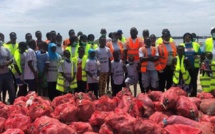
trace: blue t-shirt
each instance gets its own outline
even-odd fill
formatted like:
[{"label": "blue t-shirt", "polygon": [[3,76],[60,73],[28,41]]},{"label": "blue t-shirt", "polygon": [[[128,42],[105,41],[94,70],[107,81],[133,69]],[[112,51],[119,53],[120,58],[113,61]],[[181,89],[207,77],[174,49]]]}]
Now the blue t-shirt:
[{"label": "blue t-shirt", "polygon": [[41,54],[41,51],[37,51],[36,54],[37,60],[37,64],[38,72],[41,73],[43,72],[45,65],[45,63],[49,63],[49,57],[48,52]]},{"label": "blue t-shirt", "polygon": [[[195,57],[195,53],[197,52],[194,51],[192,43],[188,44],[185,44],[185,57],[187,57],[190,62],[193,67],[194,65]],[[200,47],[197,54],[201,54],[201,52]]]}]

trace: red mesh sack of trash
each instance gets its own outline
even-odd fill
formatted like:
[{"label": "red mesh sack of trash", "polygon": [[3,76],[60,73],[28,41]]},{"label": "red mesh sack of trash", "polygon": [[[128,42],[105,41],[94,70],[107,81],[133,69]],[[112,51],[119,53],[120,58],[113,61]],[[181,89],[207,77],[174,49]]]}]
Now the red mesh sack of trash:
[{"label": "red mesh sack of trash", "polygon": [[21,107],[26,107],[26,103],[28,99],[26,97],[22,96],[19,96],[21,97],[16,98],[13,104],[14,105],[23,106]]},{"label": "red mesh sack of trash", "polygon": [[81,100],[80,100],[76,102],[76,106],[78,107],[78,117],[79,121],[83,121],[88,122],[88,121],[93,113],[94,113],[95,109],[95,106],[93,102],[88,100],[83,100],[85,99]]},{"label": "red mesh sack of trash", "polygon": [[156,111],[160,111],[161,112],[166,111],[164,107],[163,106],[160,101],[155,101],[153,102],[154,106],[154,110]]},{"label": "red mesh sack of trash", "polygon": [[163,93],[161,97],[161,100],[160,101],[163,106],[166,110],[173,109],[174,109],[177,102],[179,98],[179,96],[177,92],[175,92],[177,91],[173,89],[175,88],[170,88],[170,89]]},{"label": "red mesh sack of trash", "polygon": [[188,95],[186,91],[185,91],[179,87],[172,87],[167,90],[172,90],[176,92],[179,96],[187,96]]},{"label": "red mesh sack of trash", "polygon": [[100,133],[92,132],[86,132],[84,133],[82,134],[98,134]]},{"label": "red mesh sack of trash", "polygon": [[69,123],[73,122],[78,121],[78,109],[75,105],[67,103],[63,103],[65,104],[61,104],[57,106],[52,114],[52,118],[53,117],[61,121],[62,122],[71,124]]},{"label": "red mesh sack of trash", "polygon": [[17,128],[15,129],[9,129],[2,133],[3,134],[25,134],[21,129]]},{"label": "red mesh sack of trash", "polygon": [[209,99],[214,98],[212,94],[210,93],[204,92],[199,93],[197,94],[197,98],[204,99]]},{"label": "red mesh sack of trash", "polygon": [[115,134],[113,129],[111,128],[109,124],[105,123],[100,127],[99,134]]},{"label": "red mesh sack of trash", "polygon": [[141,117],[143,116],[144,110],[142,101],[141,101],[130,96],[123,96],[117,107],[118,108],[122,109],[123,111],[128,113],[132,116],[135,117]]},{"label": "red mesh sack of trash", "polygon": [[94,101],[93,103],[95,104],[95,110],[100,111],[114,111],[117,106],[117,104],[116,100],[112,99],[111,99],[105,95],[99,98],[99,99]]},{"label": "red mesh sack of trash", "polygon": [[111,113],[113,114],[109,114],[105,119],[105,122],[108,123],[113,130],[115,132],[119,134],[126,134],[124,133],[134,134],[134,129],[135,121],[136,119],[128,114],[129,113]]},{"label": "red mesh sack of trash", "polygon": [[128,88],[122,88],[122,90],[116,94],[116,96],[118,99],[122,99],[123,96],[132,96],[132,94]]},{"label": "red mesh sack of trash", "polygon": [[87,94],[91,99],[93,101],[97,99],[93,92],[91,91],[90,90]]},{"label": "red mesh sack of trash", "polygon": [[215,129],[213,124],[210,122],[198,122],[182,116],[172,115],[174,116],[170,116],[167,120],[164,120],[163,123],[164,127],[166,125],[181,124],[186,125],[197,128],[202,131],[203,134],[213,134],[215,133]]},{"label": "red mesh sack of trash", "polygon": [[28,106],[28,115],[32,118],[30,119],[35,120],[37,118],[45,115],[50,116],[53,111],[53,109],[52,109],[50,101],[42,99],[41,97],[36,97],[38,98],[34,98],[32,104]]},{"label": "red mesh sack of trash", "polygon": [[29,116],[24,115],[20,114],[12,114],[12,116],[11,114],[7,120],[6,120],[4,124],[5,124],[5,130],[12,128],[18,128],[25,132],[27,132],[28,128],[30,125],[31,124],[31,120]]},{"label": "red mesh sack of trash", "polygon": [[162,123],[163,120],[168,118],[169,117],[165,114],[161,112],[156,112],[150,116],[149,119],[150,120],[158,124],[161,123]]},{"label": "red mesh sack of trash", "polygon": [[196,105],[192,101],[191,102],[189,98],[184,96],[180,96],[176,105],[177,114],[191,119],[195,119],[198,118],[198,109]]},{"label": "red mesh sack of trash", "polygon": [[151,100],[147,94],[141,93],[137,96],[137,99],[141,101],[143,105],[142,107],[144,108],[144,112],[143,116],[146,117],[148,117],[154,113],[154,104],[152,100]]},{"label": "red mesh sack of trash", "polygon": [[160,91],[152,91],[148,93],[149,98],[153,101],[160,101],[161,97],[161,95],[164,93]]},{"label": "red mesh sack of trash", "polygon": [[43,116],[39,118],[37,118],[32,124],[30,128],[29,126],[28,133],[31,134],[76,134],[75,130],[74,130],[68,126],[58,121],[57,119],[51,118],[47,116]]},{"label": "red mesh sack of trash", "polygon": [[202,101],[200,98],[194,97],[188,97],[189,100],[196,104],[196,105],[199,110],[200,106],[200,105]]},{"label": "red mesh sack of trash", "polygon": [[176,124],[172,125],[167,125],[169,126],[165,127],[165,131],[166,130],[168,134],[202,134],[202,131],[194,127],[189,126],[181,124]]},{"label": "red mesh sack of trash", "polygon": [[91,97],[88,96],[88,94],[81,92],[77,93],[75,93],[75,101],[82,100],[83,100],[83,99],[92,101]]},{"label": "red mesh sack of trash", "polygon": [[105,118],[112,112],[99,111],[95,111],[92,115],[90,119],[89,118],[89,123],[93,126],[100,126],[105,122]]},{"label": "red mesh sack of trash", "polygon": [[27,115],[28,109],[26,107],[19,105],[10,105],[8,106],[9,110],[9,115],[12,114],[20,114]]},{"label": "red mesh sack of trash", "polygon": [[6,120],[5,118],[1,117],[0,118],[0,133],[3,132],[4,128],[4,124]]},{"label": "red mesh sack of trash", "polygon": [[8,106],[0,101],[0,117],[7,118],[8,118],[9,112],[9,110]]},{"label": "red mesh sack of trash", "polygon": [[137,118],[135,122],[134,129],[135,134],[166,134],[165,130],[162,128],[157,124],[149,120],[144,120],[140,118]]},{"label": "red mesh sack of trash", "polygon": [[205,114],[211,115],[215,115],[215,99],[206,99],[202,100],[202,101],[200,105],[200,110]]},{"label": "red mesh sack of trash", "polygon": [[38,97],[37,93],[34,91],[30,92],[25,96],[28,100],[30,97],[37,98]]},{"label": "red mesh sack of trash", "polygon": [[64,95],[56,97],[52,100],[52,106],[55,107],[56,107],[61,104],[67,103],[71,104],[75,104],[75,100],[73,95],[69,93]]},{"label": "red mesh sack of trash", "polygon": [[70,127],[76,131],[77,133],[78,134],[82,134],[86,132],[93,132],[93,130],[90,124],[89,123],[81,122],[73,122],[68,126]]}]

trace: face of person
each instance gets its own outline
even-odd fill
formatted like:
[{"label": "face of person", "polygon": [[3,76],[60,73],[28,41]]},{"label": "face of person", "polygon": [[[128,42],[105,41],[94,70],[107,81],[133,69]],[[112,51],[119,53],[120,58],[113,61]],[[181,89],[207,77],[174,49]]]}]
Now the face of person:
[{"label": "face of person", "polygon": [[144,42],[148,48],[149,47],[151,46],[151,39],[150,38],[146,38],[144,41]]},{"label": "face of person", "polygon": [[26,36],[26,41],[28,41],[32,39],[32,35],[28,34]]},{"label": "face of person", "polygon": [[170,35],[169,34],[165,34],[164,36],[163,34],[163,40],[168,42],[170,39]]},{"label": "face of person", "polygon": [[83,50],[82,48],[78,50],[79,56],[79,57],[83,57],[84,53],[84,48]]},{"label": "face of person", "polygon": [[94,58],[95,56],[95,52],[91,52],[90,55],[91,58]]},{"label": "face of person", "polygon": [[184,48],[183,47],[179,47],[177,51],[178,55],[180,56],[184,55]]},{"label": "face of person", "polygon": [[117,60],[118,62],[119,58],[119,52],[114,52],[113,54],[114,60]]},{"label": "face of person", "polygon": [[191,40],[191,36],[190,35],[186,35],[185,38],[185,42],[190,42]]},{"label": "face of person", "polygon": [[10,37],[11,41],[16,41],[17,37],[16,38],[16,34],[11,34]]},{"label": "face of person", "polygon": [[42,36],[41,32],[40,32],[36,33],[36,35],[37,39],[41,39],[42,37]]},{"label": "face of person", "polygon": [[138,33],[136,29],[135,30],[134,28],[130,30],[130,34],[133,39],[136,38]]},{"label": "face of person", "polygon": [[51,51],[54,52],[56,52],[56,46],[52,46],[54,47],[51,47]]}]

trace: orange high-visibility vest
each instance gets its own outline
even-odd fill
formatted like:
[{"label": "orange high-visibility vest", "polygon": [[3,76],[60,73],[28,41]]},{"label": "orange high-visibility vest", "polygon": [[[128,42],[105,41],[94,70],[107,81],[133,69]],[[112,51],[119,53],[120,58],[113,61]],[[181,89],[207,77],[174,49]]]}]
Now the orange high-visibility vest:
[{"label": "orange high-visibility vest", "polygon": [[[110,51],[112,54],[111,60],[115,59],[113,57],[113,55],[114,50],[113,43],[111,42],[107,42],[106,46],[110,49]],[[122,60],[123,56],[123,46],[122,42],[118,41],[117,44],[120,50],[120,57]]]},{"label": "orange high-visibility vest", "polygon": [[63,50],[66,50],[66,48],[70,43],[70,39],[69,38],[63,41]]},{"label": "orange high-visibility vest", "polygon": [[[165,68],[167,63],[168,58],[169,54],[168,56],[168,51],[165,44],[163,43],[158,46],[159,58],[160,64],[163,70]],[[171,42],[170,45],[173,51],[173,57],[175,57],[177,53],[177,49],[175,43],[176,42]]]},{"label": "orange high-visibility vest", "polygon": [[[141,63],[141,72],[146,72],[148,63],[148,61],[145,61]],[[162,69],[159,61],[155,61],[154,64],[155,64],[155,68],[157,71],[161,71]],[[144,57],[148,57],[148,49],[145,47],[140,48],[142,49],[142,53],[144,54]],[[154,47],[150,47],[151,49],[151,54],[152,56],[156,56],[156,48]]]},{"label": "orange high-visibility vest", "polygon": [[141,38],[136,38],[135,44],[134,42],[133,44],[132,38],[128,38],[126,41],[126,44],[125,44],[127,48],[128,52],[127,50],[127,57],[128,59],[129,55],[133,55],[135,61],[139,61],[139,48],[143,46],[143,43]]}]

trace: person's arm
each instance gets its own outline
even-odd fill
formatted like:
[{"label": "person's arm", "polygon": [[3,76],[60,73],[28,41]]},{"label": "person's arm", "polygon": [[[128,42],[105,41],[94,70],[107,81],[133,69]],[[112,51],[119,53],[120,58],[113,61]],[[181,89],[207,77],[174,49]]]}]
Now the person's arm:
[{"label": "person's arm", "polygon": [[17,65],[15,64],[14,63],[14,67],[19,76],[23,75],[22,74]]},{"label": "person's arm", "polygon": [[148,61],[150,61],[150,58],[152,57],[145,57],[144,53],[142,52],[142,48],[140,48],[139,51],[139,57],[140,63]]},{"label": "person's arm", "polygon": [[174,70],[175,70],[175,66],[177,62],[177,59],[175,57],[172,61],[171,65],[171,69]]},{"label": "person's arm", "polygon": [[[74,71],[72,79],[72,81],[74,81],[76,77],[77,71],[77,67],[74,62],[71,62],[72,65],[73,63],[73,70],[74,68],[73,72]],[[72,73],[72,72],[71,71],[71,73]]]}]

